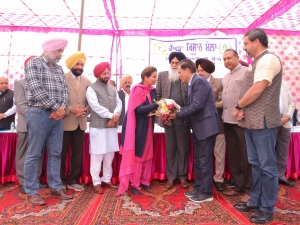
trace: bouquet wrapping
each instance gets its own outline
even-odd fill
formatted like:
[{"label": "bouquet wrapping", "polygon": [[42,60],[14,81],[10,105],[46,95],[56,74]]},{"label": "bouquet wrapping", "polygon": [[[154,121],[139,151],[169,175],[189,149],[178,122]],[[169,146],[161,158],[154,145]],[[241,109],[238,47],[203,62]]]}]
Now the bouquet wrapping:
[{"label": "bouquet wrapping", "polygon": [[180,111],[180,106],[172,99],[167,99],[163,98],[158,101],[155,103],[159,105],[158,109],[153,113],[150,113],[149,116],[153,116],[154,115],[161,118],[163,120],[165,120],[169,118],[171,114],[173,114]]}]

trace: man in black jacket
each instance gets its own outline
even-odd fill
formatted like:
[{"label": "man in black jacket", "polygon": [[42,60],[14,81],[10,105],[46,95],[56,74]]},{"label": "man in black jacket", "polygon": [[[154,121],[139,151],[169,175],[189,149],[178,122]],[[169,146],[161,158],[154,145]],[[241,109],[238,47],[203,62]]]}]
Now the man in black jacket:
[{"label": "man in black jacket", "polygon": [[119,125],[122,125],[125,114],[127,110],[128,104],[129,94],[130,96],[130,91],[133,80],[131,75],[124,75],[120,80],[120,87],[123,89],[119,91],[118,92],[119,97],[122,102],[122,110],[119,121]]}]

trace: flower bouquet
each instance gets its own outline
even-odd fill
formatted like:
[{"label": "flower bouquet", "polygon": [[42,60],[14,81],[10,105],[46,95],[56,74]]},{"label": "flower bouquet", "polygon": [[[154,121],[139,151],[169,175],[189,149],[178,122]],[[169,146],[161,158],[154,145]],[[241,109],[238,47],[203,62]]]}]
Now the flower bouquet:
[{"label": "flower bouquet", "polygon": [[180,106],[172,99],[167,99],[163,98],[158,101],[155,103],[159,105],[158,109],[153,113],[150,113],[149,116],[153,116],[154,115],[161,118],[163,120],[164,120],[168,119],[170,115],[180,111]]}]

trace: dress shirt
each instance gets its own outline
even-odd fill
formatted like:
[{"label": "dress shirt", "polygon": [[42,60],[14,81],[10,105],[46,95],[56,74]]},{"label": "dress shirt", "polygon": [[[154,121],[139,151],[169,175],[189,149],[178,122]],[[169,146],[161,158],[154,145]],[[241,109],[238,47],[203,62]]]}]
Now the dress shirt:
[{"label": "dress shirt", "polygon": [[67,107],[68,103],[68,88],[65,79],[64,73],[62,67],[55,63],[52,68],[50,64],[46,58],[42,54],[41,56],[31,59],[25,67],[25,78],[26,82],[25,89],[26,97],[29,106],[39,106],[48,109],[58,110],[61,105]]},{"label": "dress shirt", "polygon": [[15,103],[15,98],[13,98],[13,106],[4,113],[6,116],[7,117],[12,115],[16,113],[17,109]]}]

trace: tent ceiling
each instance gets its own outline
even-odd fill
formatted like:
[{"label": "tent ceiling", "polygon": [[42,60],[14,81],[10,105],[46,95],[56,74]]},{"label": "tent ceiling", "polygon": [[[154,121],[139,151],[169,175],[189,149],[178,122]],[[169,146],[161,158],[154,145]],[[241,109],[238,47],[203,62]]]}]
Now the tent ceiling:
[{"label": "tent ceiling", "polygon": [[[247,29],[256,27],[260,27],[276,33],[288,32],[298,34],[300,34],[300,0],[188,0],[186,1],[178,0],[85,0],[83,26],[83,33],[97,34],[142,35],[151,35],[166,36],[173,33],[174,35],[199,34],[207,34],[219,30],[226,33],[243,33]],[[10,0],[0,5],[0,31],[18,30],[43,32],[56,31],[63,31],[78,32],[79,26],[81,6],[81,0]]]}]

